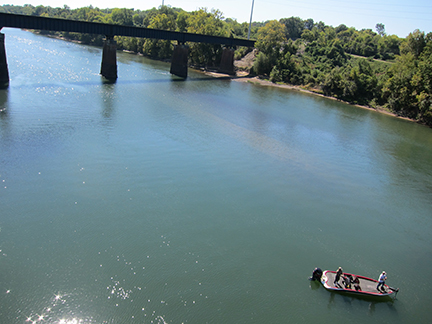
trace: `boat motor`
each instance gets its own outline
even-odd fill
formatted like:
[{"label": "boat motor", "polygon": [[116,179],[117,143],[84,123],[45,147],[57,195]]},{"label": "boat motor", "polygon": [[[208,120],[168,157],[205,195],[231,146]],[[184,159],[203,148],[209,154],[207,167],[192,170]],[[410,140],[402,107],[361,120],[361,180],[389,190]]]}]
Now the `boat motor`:
[{"label": "boat motor", "polygon": [[315,280],[320,281],[322,276],[323,272],[320,268],[315,268],[312,274],[312,277],[309,278],[310,280],[315,281]]}]

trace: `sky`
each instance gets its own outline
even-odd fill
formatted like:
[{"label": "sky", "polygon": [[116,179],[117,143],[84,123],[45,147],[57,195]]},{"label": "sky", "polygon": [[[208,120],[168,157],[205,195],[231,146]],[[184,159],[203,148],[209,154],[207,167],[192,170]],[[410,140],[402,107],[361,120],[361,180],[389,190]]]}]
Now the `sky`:
[{"label": "sky", "polygon": [[316,22],[321,21],[336,28],[341,24],[361,30],[365,28],[374,30],[377,23],[385,24],[385,30],[388,35],[394,34],[403,38],[416,29],[427,33],[432,31],[432,1],[428,0],[368,0],[364,1],[358,0],[328,0],[324,1],[314,0],[213,0],[124,0],[120,1],[110,0],[8,0],[0,2],[0,6],[4,4],[19,5],[30,4],[34,6],[41,5],[55,7],[62,7],[66,4],[73,9],[92,5],[101,9],[110,8],[129,8],[145,10],[161,6],[162,4],[183,9],[187,11],[193,11],[203,7],[209,10],[214,9],[220,10],[225,18],[234,18],[240,23],[250,21],[252,2],[254,1],[253,16],[253,21],[279,20],[280,18],[299,17],[303,19],[311,18]]}]

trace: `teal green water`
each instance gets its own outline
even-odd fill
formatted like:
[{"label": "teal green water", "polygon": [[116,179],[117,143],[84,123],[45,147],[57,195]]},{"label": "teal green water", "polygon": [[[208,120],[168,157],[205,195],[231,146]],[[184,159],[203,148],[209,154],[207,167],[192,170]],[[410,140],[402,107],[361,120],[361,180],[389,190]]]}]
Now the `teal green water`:
[{"label": "teal green water", "polygon": [[[169,75],[169,65],[133,55],[118,52],[119,81],[106,85],[99,76],[101,49],[46,38],[18,30],[4,29],[11,86],[0,94],[0,323],[313,323],[429,323],[432,298],[428,290],[432,259],[432,130],[413,123],[306,94],[210,77],[190,71],[188,80],[182,82]],[[307,280],[314,268],[335,269],[340,265],[346,271],[376,278],[382,270],[387,270],[389,286],[401,288],[396,300],[381,302],[357,299],[331,293]]]}]

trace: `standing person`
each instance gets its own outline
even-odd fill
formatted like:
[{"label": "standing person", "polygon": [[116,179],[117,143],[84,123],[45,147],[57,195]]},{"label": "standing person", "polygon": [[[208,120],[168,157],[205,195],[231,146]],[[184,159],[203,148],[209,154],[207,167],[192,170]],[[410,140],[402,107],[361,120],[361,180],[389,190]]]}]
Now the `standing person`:
[{"label": "standing person", "polygon": [[343,273],[343,269],[340,267],[339,267],[336,273],[336,274],[335,278],[334,283],[335,288],[338,284],[338,280],[339,281],[341,276]]},{"label": "standing person", "polygon": [[386,273],[384,270],[380,275],[378,281],[377,290],[380,290],[380,287],[384,289],[385,280],[387,279]]}]

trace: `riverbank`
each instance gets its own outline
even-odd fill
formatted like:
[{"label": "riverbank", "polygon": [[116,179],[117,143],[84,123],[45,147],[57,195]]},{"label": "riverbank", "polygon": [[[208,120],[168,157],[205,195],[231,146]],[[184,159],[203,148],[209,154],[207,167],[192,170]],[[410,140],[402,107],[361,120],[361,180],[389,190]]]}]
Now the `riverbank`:
[{"label": "riverbank", "polygon": [[296,86],[287,84],[279,84],[271,82],[267,79],[263,79],[257,76],[253,77],[249,77],[249,72],[252,67],[257,54],[257,50],[255,49],[239,60],[235,60],[234,64],[237,69],[237,74],[234,80],[241,82],[248,82],[265,86],[277,87],[287,89],[298,91],[334,100],[358,107],[364,109],[376,111],[380,113],[392,116],[398,118],[410,121],[419,123],[418,121],[404,117],[399,116],[386,109],[382,107],[376,107],[376,108],[364,105],[359,105],[344,101],[334,97],[325,96],[319,89],[306,89],[300,86]]},{"label": "riverbank", "polygon": [[[325,98],[345,103],[360,108],[374,111],[391,116],[405,120],[413,122],[420,123],[418,121],[404,117],[399,116],[383,108],[375,108],[363,105],[353,104],[333,97],[325,96],[324,94],[310,90],[302,88],[298,86],[283,84],[277,84],[265,79],[261,79],[261,78],[257,76],[251,77],[244,73],[240,73],[231,79],[234,81],[241,82],[246,82],[269,87],[274,87],[292,90],[298,91]],[[214,77],[216,75],[213,73]]]},{"label": "riverbank", "polygon": [[392,115],[390,112],[384,111],[380,111],[371,107],[361,105],[357,105],[342,101],[339,99],[332,97],[325,96],[324,94],[310,90],[305,89],[301,87],[292,85],[284,84],[280,84],[274,83],[268,80],[256,76],[254,77],[243,77],[233,78],[234,81],[242,82],[246,82],[256,84],[263,86],[274,87],[293,90],[318,96],[345,103],[356,106],[360,108],[377,111]]}]

